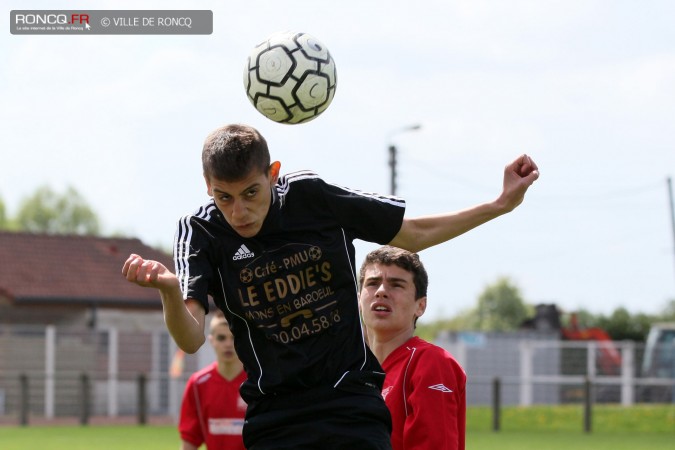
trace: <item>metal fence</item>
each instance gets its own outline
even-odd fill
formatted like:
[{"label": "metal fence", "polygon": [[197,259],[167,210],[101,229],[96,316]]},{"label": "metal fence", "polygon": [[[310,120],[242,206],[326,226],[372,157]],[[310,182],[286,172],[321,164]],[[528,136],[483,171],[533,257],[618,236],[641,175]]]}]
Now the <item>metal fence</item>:
[{"label": "metal fence", "polygon": [[447,333],[436,342],[451,352],[464,367],[468,375],[467,392],[467,402],[471,405],[487,405],[492,403],[492,391],[490,387],[496,378],[500,379],[503,405],[519,405],[580,403],[584,401],[586,381],[590,382],[592,401],[599,403],[617,403],[627,407],[636,403],[675,403],[675,344],[665,344],[654,349],[661,356],[661,367],[665,368],[658,377],[643,374],[644,344],[630,341],[562,341],[557,333],[529,332],[507,333]]},{"label": "metal fence", "polygon": [[176,417],[185,383],[190,374],[200,366],[203,355],[187,355],[178,360],[183,369],[170,376],[171,362],[181,355],[165,329],[144,331],[92,330],[59,329],[55,327],[13,326],[0,326],[0,422],[28,422],[30,418],[51,419],[74,417],[84,421],[91,416],[115,418],[129,417],[142,419],[146,416]]},{"label": "metal fence", "polygon": [[[87,424],[90,417],[115,419],[124,418],[141,422],[153,417],[176,418],[186,380],[190,374],[214,359],[208,344],[197,354],[183,357],[164,328],[142,331],[121,331],[115,328],[100,330],[0,325],[0,423],[28,423],[35,420],[56,420],[67,417]],[[500,384],[500,401],[502,405],[559,404],[584,401],[588,381],[592,387],[592,401],[630,405],[639,402],[675,403],[675,381],[673,377],[643,377],[641,369],[645,346],[631,342],[580,342],[560,341],[556,334],[528,333],[456,333],[442,336],[436,343],[448,349],[463,365],[468,375],[467,398],[469,405],[490,405],[494,400],[494,383],[497,378]],[[664,354],[675,357],[675,348],[669,348]]]}]

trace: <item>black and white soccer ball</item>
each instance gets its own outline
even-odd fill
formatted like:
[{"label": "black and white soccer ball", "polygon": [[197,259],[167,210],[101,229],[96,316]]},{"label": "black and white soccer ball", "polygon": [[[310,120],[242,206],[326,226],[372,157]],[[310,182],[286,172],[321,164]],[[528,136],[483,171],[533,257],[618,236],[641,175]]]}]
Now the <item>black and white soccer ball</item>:
[{"label": "black and white soccer ball", "polygon": [[333,100],[336,90],[337,76],[335,63],[326,46],[310,34],[287,31],[273,34],[254,48],[248,58],[244,73],[244,84],[248,98],[258,111],[268,118],[279,123],[290,124],[304,123],[314,119],[326,110]]}]

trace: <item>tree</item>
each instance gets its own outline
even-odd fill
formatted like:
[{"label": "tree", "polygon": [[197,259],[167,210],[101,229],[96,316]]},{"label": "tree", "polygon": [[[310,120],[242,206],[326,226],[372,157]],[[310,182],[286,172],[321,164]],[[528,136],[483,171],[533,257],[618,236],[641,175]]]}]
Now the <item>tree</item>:
[{"label": "tree", "polygon": [[26,231],[54,234],[74,234],[97,235],[100,229],[98,218],[80,194],[73,187],[68,187],[63,195],[58,194],[48,187],[44,186],[39,188],[34,195],[24,200],[21,204],[16,220],[19,229]]},{"label": "tree", "polygon": [[463,328],[484,331],[503,331],[518,330],[525,319],[533,315],[533,308],[525,303],[518,287],[508,277],[501,277],[494,284],[488,285],[478,299],[478,306],[462,316]]},{"label": "tree", "polygon": [[651,326],[655,319],[643,313],[639,313],[632,315],[623,306],[615,309],[610,316],[600,316],[598,319],[598,326],[606,331],[613,340],[631,340],[644,342]]},{"label": "tree", "polygon": [[532,307],[526,305],[518,288],[507,277],[502,277],[493,284],[487,286],[483,293],[479,296],[477,308],[474,319],[476,323],[475,329],[485,331],[502,331],[517,330],[526,318],[532,316]]},{"label": "tree", "polygon": [[661,312],[659,319],[665,322],[670,321],[675,321],[675,299],[672,299],[667,302],[665,306]]},{"label": "tree", "polygon": [[[659,316],[655,316],[642,313],[631,314],[625,307],[617,307],[610,315],[598,314],[594,314],[584,309],[575,312],[577,320],[577,326],[582,329],[597,328],[601,329],[607,333],[611,339],[616,341],[625,340],[631,340],[639,342],[644,342],[651,326],[654,322],[660,320]],[[564,327],[571,327],[569,316],[564,318],[563,323]]]},{"label": "tree", "polygon": [[432,341],[441,331],[461,331],[465,330],[480,331],[503,331],[518,330],[526,319],[534,315],[534,307],[525,303],[519,290],[508,277],[501,277],[494,284],[488,285],[478,299],[477,306],[468,310],[461,311],[451,318],[442,319],[429,323],[418,323],[416,334]]}]

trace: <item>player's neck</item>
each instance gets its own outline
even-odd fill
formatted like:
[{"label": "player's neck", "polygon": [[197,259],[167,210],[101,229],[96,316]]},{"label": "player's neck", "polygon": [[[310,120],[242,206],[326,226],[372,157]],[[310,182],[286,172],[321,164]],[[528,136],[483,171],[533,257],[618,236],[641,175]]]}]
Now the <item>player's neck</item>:
[{"label": "player's neck", "polygon": [[414,336],[414,329],[401,330],[392,332],[376,331],[372,329],[368,329],[369,346],[381,365],[387,357],[395,350]]},{"label": "player's neck", "polygon": [[237,377],[243,369],[243,364],[239,361],[218,361],[218,371],[221,376],[227,380],[230,381]]}]

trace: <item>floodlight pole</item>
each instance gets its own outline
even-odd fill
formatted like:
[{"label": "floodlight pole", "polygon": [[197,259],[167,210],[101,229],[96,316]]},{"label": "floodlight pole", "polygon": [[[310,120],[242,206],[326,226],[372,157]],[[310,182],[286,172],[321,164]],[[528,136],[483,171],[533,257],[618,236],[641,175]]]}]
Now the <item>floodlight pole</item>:
[{"label": "floodlight pole", "polygon": [[397,185],[396,181],[397,177],[397,149],[391,138],[395,135],[403,132],[410,131],[415,131],[421,129],[421,124],[414,124],[390,132],[387,139],[389,143],[388,149],[389,159],[388,163],[390,168],[390,193],[392,196],[396,195]]}]

